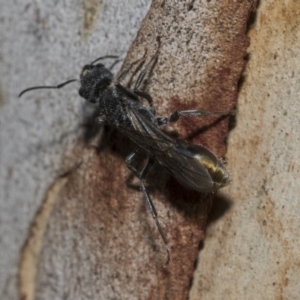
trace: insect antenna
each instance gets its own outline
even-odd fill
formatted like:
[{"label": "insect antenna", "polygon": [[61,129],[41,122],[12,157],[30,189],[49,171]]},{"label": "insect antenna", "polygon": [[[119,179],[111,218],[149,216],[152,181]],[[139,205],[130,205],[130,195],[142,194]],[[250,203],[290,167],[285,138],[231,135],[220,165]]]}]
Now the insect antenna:
[{"label": "insect antenna", "polygon": [[100,57],[95,60],[89,64],[92,65],[96,63],[96,62],[107,58],[113,58],[117,59],[118,57],[119,56],[111,55],[105,55],[107,56]]},{"label": "insect antenna", "polygon": [[[19,97],[20,97],[25,93],[32,90],[41,89],[59,89],[72,82],[77,81],[79,80],[75,79],[71,79],[73,80],[69,80],[56,86],[37,86],[28,88],[22,91],[18,96]],[[108,58],[118,58],[118,56],[112,55],[108,55],[106,56],[100,57],[95,60],[89,64],[91,65],[91,66],[97,62],[97,61]],[[112,68],[115,64],[119,62],[119,60],[118,60],[109,68]]]},{"label": "insect antenna", "polygon": [[108,68],[111,72],[115,65],[116,65],[121,61],[123,60],[120,59],[116,59],[112,65]]},{"label": "insect antenna", "polygon": [[58,85],[54,86],[37,86],[28,88],[24,90],[20,93],[18,97],[20,97],[25,93],[32,90],[41,89],[59,89],[72,82],[79,81],[76,79],[72,79],[70,80],[69,80]]}]

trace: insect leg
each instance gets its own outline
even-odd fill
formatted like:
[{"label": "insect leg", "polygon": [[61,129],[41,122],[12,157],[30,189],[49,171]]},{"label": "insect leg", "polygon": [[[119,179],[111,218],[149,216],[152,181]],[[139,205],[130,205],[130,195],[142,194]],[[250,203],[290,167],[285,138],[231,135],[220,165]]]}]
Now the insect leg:
[{"label": "insect leg", "polygon": [[142,172],[141,175],[140,180],[141,188],[145,197],[148,208],[155,222],[159,232],[163,240],[167,254],[167,259],[164,266],[165,267],[169,264],[170,258],[170,249],[167,240],[159,222],[156,210],[148,193],[146,189],[144,184],[145,178],[150,169],[154,163],[154,160],[150,158],[146,166]]},{"label": "insect leg", "polygon": [[153,56],[149,62],[139,74],[139,75],[136,82],[134,87],[134,91],[138,90],[140,85],[144,78],[150,66],[154,63],[158,56],[159,52],[157,51],[155,55]]},{"label": "insect leg", "polygon": [[147,100],[148,104],[149,102],[151,112],[155,115],[156,111],[155,110],[154,103],[152,98],[148,93],[141,91],[133,91],[126,87],[125,87],[119,83],[118,83],[115,85],[129,96],[134,99],[137,100],[139,100],[137,96],[141,97]]},{"label": "insect leg", "polygon": [[117,84],[123,80],[124,80],[124,79],[128,74],[134,65],[138,64],[139,63],[140,63],[140,67],[136,68],[138,69],[145,63],[147,51],[146,49],[144,56],[141,58],[133,62],[128,66],[124,69],[124,70],[119,76],[116,81],[116,85]]},{"label": "insect leg", "polygon": [[132,161],[134,156],[135,156],[140,149],[141,148],[136,148],[131,154],[127,156],[125,161],[127,166],[132,172],[133,174],[139,178],[140,178],[140,174],[131,164]]},{"label": "insect leg", "polygon": [[184,110],[180,111],[176,111],[172,113],[169,117],[158,117],[157,120],[159,126],[165,125],[169,123],[175,122],[182,116],[198,116],[217,115],[231,115],[235,113],[235,111],[234,110],[226,111],[215,111],[207,112],[209,111],[191,110]]},{"label": "insect leg", "polygon": [[113,63],[109,68],[110,72],[114,67],[114,66],[120,62],[122,61],[120,59],[116,59]]},{"label": "insect leg", "polygon": [[153,100],[150,94],[147,93],[143,91],[138,90],[134,90],[134,93],[138,96],[142,97],[142,98],[146,99],[150,106],[151,111],[154,116],[156,114],[156,110],[155,109]]},{"label": "insect leg", "polygon": [[167,240],[159,222],[156,210],[152,201],[148,193],[144,184],[146,176],[152,167],[155,161],[151,158],[149,158],[147,163],[143,170],[140,172],[131,165],[132,160],[134,156],[139,150],[139,148],[138,148],[126,158],[126,162],[127,166],[132,172],[135,175],[140,179],[140,183],[141,189],[144,195],[148,209],[152,216],[165,245],[165,247],[167,254],[167,258],[166,262],[164,266],[165,267],[167,266],[170,260],[170,249]]},{"label": "insect leg", "polygon": [[154,56],[153,56],[149,62],[139,74],[133,90],[134,94],[143,98],[146,99],[150,106],[152,112],[155,116],[156,113],[153,100],[151,96],[147,93],[138,89],[143,80],[149,69],[149,68],[157,58],[159,53],[158,54],[158,50]]}]

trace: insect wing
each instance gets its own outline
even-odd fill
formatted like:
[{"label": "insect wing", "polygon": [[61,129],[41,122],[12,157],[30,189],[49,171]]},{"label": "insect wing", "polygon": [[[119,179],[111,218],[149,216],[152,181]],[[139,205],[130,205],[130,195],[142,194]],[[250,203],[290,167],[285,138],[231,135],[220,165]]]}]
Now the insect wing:
[{"label": "insect wing", "polygon": [[149,119],[139,112],[137,109],[129,107],[127,110],[127,114],[135,131],[129,133],[129,137],[139,146],[144,149],[148,152],[150,156],[154,156],[159,155],[163,152],[165,152],[172,148],[175,144],[173,139],[172,139],[161,131],[156,124],[152,123]]},{"label": "insect wing", "polygon": [[124,128],[118,128],[122,131],[134,142],[140,147],[144,149],[147,153],[162,165],[174,177],[184,186],[190,189],[201,191],[208,191],[214,189],[214,183],[206,168],[187,150],[182,146],[184,142],[178,143],[174,140],[162,132],[157,125],[153,123],[136,109],[131,107],[130,106],[127,110],[128,115],[135,130]]},{"label": "insect wing", "polygon": [[214,183],[211,177],[206,168],[193,157],[191,156],[185,156],[181,153],[180,148],[173,148],[169,151],[168,156],[163,156],[157,157],[158,162],[163,165],[181,184],[187,188],[198,191],[211,191],[214,187]]}]

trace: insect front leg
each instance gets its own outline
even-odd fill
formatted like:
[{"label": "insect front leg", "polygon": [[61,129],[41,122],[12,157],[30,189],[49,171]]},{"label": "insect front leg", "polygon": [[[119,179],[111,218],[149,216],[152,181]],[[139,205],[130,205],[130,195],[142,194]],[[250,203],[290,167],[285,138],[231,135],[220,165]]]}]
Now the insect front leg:
[{"label": "insect front leg", "polygon": [[155,109],[153,105],[153,100],[151,96],[147,93],[142,91],[133,91],[126,87],[125,87],[119,83],[115,85],[133,99],[138,100],[139,100],[137,96],[141,97],[147,100],[148,104],[149,102],[151,112],[155,115]]},{"label": "insect front leg", "polygon": [[236,112],[234,110],[226,111],[215,111],[207,112],[209,111],[191,110],[185,110],[179,111],[179,110],[174,112],[168,117],[158,117],[157,120],[159,126],[161,126],[174,122],[178,121],[181,116],[198,116],[217,115],[232,115]]},{"label": "insect front leg", "polygon": [[152,113],[155,115],[156,111],[155,110],[154,103],[152,97],[147,93],[143,91],[139,90],[139,88],[145,77],[149,69],[157,59],[159,53],[157,49],[157,51],[156,54],[151,58],[149,62],[139,74],[134,87],[133,92],[137,95],[147,100],[151,108]]},{"label": "insect front leg", "polygon": [[159,222],[156,210],[152,201],[149,194],[148,193],[144,184],[146,177],[153,165],[155,161],[151,158],[149,158],[147,163],[143,170],[140,172],[135,168],[131,165],[133,158],[139,150],[139,148],[138,148],[126,158],[126,162],[127,166],[132,172],[132,173],[140,179],[140,186],[143,193],[146,201],[147,207],[153,218],[160,234],[163,240],[167,254],[167,258],[166,262],[164,266],[165,267],[167,266],[170,260],[170,249],[168,245],[167,240]]},{"label": "insect front leg", "polygon": [[134,90],[134,94],[143,98],[146,99],[150,106],[150,109],[153,115],[157,114],[155,109],[153,100],[150,94],[147,93],[143,91],[138,90]]},{"label": "insect front leg", "polygon": [[156,54],[151,58],[149,62],[139,74],[134,87],[134,91],[139,90],[139,87],[148,71],[151,65],[155,62],[157,58],[159,53],[157,49],[157,51]]},{"label": "insect front leg", "polygon": [[[123,72],[119,75],[116,81],[116,84],[118,84],[123,80],[125,79],[128,74],[131,70],[133,66],[139,63],[137,70],[142,67],[145,62],[146,58],[147,51],[145,51],[145,53],[143,57],[139,59],[138,59],[130,64],[130,65],[125,68]],[[135,72],[136,74],[136,71]]]}]

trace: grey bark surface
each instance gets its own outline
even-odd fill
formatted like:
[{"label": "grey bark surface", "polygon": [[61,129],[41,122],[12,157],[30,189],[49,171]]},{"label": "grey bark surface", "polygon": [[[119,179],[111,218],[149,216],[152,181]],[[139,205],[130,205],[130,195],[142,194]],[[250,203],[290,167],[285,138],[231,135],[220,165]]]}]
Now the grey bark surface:
[{"label": "grey bark surface", "polygon": [[[0,144],[1,174],[1,257],[0,290],[6,299],[28,299],[187,299],[199,249],[199,242],[203,239],[207,214],[210,208],[210,198],[184,189],[159,167],[155,168],[147,180],[152,197],[171,248],[172,258],[170,265],[164,269],[165,255],[164,247],[146,207],[136,179],[131,176],[124,163],[124,159],[134,147],[123,137],[109,128],[100,128],[97,138],[92,139],[94,109],[76,94],[78,87],[70,85],[61,90],[31,92],[21,99],[16,97],[21,89],[37,84],[55,84],[78,76],[81,66],[99,56],[115,53],[123,58],[136,34],[125,61],[125,65],[144,55],[146,49],[150,59],[161,40],[161,48],[158,60],[144,88],[153,96],[159,115],[167,115],[177,109],[199,108],[205,110],[227,110],[235,107],[237,96],[237,84],[244,66],[248,40],[246,36],[247,21],[256,1],[242,1],[230,3],[166,1],[154,1],[144,21],[140,24],[150,5],[149,1],[107,2],[85,1],[81,2],[56,2],[3,4],[1,11],[1,119]],[[225,155],[228,118],[209,117],[184,119],[166,130],[191,142],[204,145],[221,157]],[[228,200],[218,196],[218,201],[226,208]]]},{"label": "grey bark surface", "polygon": [[[80,158],[72,156],[69,163],[64,163],[66,155],[73,150],[86,125],[86,118],[90,115],[93,108],[85,103],[78,95],[78,85],[69,86],[61,90],[43,91],[29,94],[19,99],[18,95],[21,90],[29,86],[45,84],[57,84],[67,79],[78,78],[82,66],[100,56],[108,54],[116,54],[124,58],[150,5],[150,1],[87,1],[44,1],[40,2],[30,1],[1,1],[0,49],[1,53],[0,70],[0,115],[0,168],[1,172],[0,189],[0,228],[1,232],[0,285],[1,299],[18,299],[18,270],[22,248],[27,238],[35,216],[55,179],[77,163]],[[29,262],[29,271],[25,272],[29,281],[34,268]],[[26,299],[32,299],[30,294]]]}]

